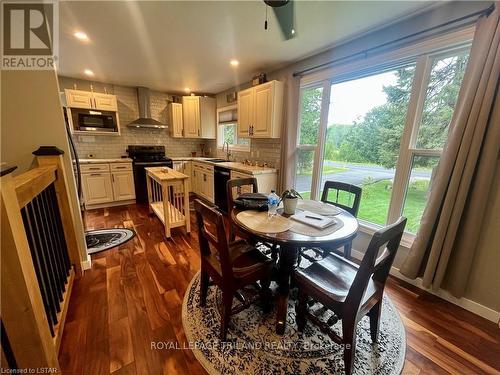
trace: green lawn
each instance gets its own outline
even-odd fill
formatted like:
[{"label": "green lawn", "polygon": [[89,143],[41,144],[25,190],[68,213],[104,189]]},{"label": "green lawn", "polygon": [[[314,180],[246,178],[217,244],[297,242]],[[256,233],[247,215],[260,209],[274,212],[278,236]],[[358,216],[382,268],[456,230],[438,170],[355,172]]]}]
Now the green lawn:
[{"label": "green lawn", "polygon": [[[392,189],[392,182],[389,180],[383,180],[376,182],[363,185],[363,191],[358,218],[378,224],[385,225],[386,223]],[[419,180],[410,183],[403,214],[408,219],[406,230],[415,234],[418,229],[420,224],[420,220],[427,201],[427,192],[429,180]],[[353,197],[348,193],[340,192],[338,202],[344,204],[351,205]],[[310,192],[305,192],[301,194],[305,200],[310,198]],[[330,192],[329,199],[335,201],[334,192]]]}]

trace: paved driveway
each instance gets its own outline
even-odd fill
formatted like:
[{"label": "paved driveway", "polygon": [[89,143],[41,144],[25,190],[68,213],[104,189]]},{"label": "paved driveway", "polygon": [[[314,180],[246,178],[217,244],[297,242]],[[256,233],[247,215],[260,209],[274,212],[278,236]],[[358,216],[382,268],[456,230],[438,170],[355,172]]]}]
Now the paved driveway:
[{"label": "paved driveway", "polygon": [[[323,175],[321,186],[323,186],[325,181],[330,180],[336,180],[356,185],[361,186],[366,179],[369,178],[374,182],[387,179],[394,179],[395,169],[387,169],[382,166],[350,164],[341,162],[325,161],[325,165],[333,167],[348,169],[346,171],[337,173]],[[296,185],[296,190],[300,192],[310,190],[312,176],[297,176]],[[411,175],[411,179],[420,178],[428,179],[431,175],[431,171],[413,171]]]}]

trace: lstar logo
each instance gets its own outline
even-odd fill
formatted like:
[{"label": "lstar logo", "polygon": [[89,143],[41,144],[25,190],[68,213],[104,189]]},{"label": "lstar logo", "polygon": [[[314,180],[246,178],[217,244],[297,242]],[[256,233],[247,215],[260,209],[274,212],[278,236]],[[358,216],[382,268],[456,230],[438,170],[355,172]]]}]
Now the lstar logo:
[{"label": "lstar logo", "polygon": [[58,22],[56,22],[58,16],[56,2],[2,2],[3,27],[2,64],[2,69],[53,69],[56,53]]}]

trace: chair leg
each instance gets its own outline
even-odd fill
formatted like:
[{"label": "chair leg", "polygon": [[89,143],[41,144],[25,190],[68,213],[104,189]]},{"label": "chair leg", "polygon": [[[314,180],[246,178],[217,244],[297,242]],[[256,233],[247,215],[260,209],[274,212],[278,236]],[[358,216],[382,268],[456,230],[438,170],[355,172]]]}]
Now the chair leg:
[{"label": "chair leg", "polygon": [[382,308],[381,307],[382,304],[380,300],[377,304],[372,307],[368,314],[370,319],[370,331],[372,342],[374,343],[378,341],[379,329],[379,325],[381,313]]},{"label": "chair leg", "polygon": [[265,279],[260,280],[260,284],[261,288],[259,292],[261,303],[264,313],[268,313],[270,311],[272,295],[270,288],[270,279],[267,278]]},{"label": "chair leg", "polygon": [[273,244],[271,248],[271,257],[275,262],[278,258],[278,250],[277,245]]},{"label": "chair leg", "polygon": [[227,292],[223,291],[223,300],[222,307],[221,322],[220,341],[226,341],[227,335],[227,330],[230,322],[232,306],[233,296],[234,296],[233,292]]},{"label": "chair leg", "polygon": [[208,291],[209,283],[209,276],[202,268],[200,274],[200,304],[199,302],[200,307],[204,307],[206,304],[206,300]]},{"label": "chair leg", "polygon": [[355,351],[356,343],[356,331],[355,333],[356,325],[353,321],[342,320],[343,339],[344,345],[344,366],[346,375],[352,375],[354,368]]},{"label": "chair leg", "polygon": [[350,259],[351,258],[352,242],[349,242],[344,245],[344,257],[348,259]]},{"label": "chair leg", "polygon": [[307,300],[307,295],[304,291],[299,288],[298,295],[298,297],[295,308],[296,312],[296,322],[298,329],[301,333],[304,329],[306,324]]}]

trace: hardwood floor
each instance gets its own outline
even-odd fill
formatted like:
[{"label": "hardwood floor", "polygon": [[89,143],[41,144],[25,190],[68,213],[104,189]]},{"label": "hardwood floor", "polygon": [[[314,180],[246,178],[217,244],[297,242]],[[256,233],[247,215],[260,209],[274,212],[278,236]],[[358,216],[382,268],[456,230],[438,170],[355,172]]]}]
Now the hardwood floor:
[{"label": "hardwood floor", "polygon": [[[152,350],[151,342],[174,342],[180,347],[187,345],[181,322],[181,307],[186,287],[199,268],[198,239],[194,224],[190,236],[185,236],[181,230],[176,230],[171,240],[164,240],[162,227],[157,218],[148,215],[147,207],[132,205],[105,209],[94,210],[86,214],[87,229],[124,226],[135,230],[138,236],[121,246],[92,256],[92,269],[85,272],[81,279],[75,280],[60,351],[59,358],[63,374],[138,374],[206,374],[189,349],[180,350],[170,346],[163,350]],[[407,333],[407,350],[404,374],[500,374],[500,330],[495,324],[391,277],[386,290],[401,314]]]}]

